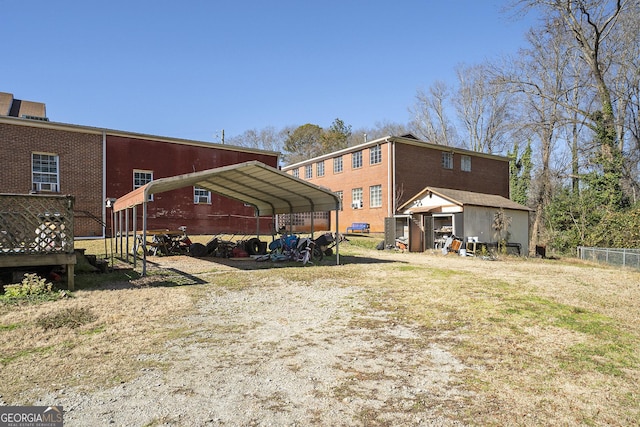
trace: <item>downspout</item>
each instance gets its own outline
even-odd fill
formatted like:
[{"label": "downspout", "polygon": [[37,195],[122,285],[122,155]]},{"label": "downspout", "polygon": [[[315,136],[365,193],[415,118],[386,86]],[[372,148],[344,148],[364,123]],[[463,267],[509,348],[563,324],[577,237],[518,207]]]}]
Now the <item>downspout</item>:
[{"label": "downspout", "polygon": [[391,145],[389,159],[389,166],[390,172],[388,175],[389,184],[388,184],[392,191],[388,192],[391,196],[391,200],[389,202],[389,217],[395,217],[396,208],[395,204],[396,198],[396,188],[395,184],[396,178],[396,163],[395,159],[396,153],[396,149],[395,140],[389,141]]},{"label": "downspout", "polygon": [[[103,222],[105,225],[107,222],[106,209],[106,197],[107,199],[106,190],[106,132],[104,129],[102,132],[102,195],[102,199],[104,202],[102,205],[102,214]],[[103,233],[102,238],[105,239],[106,237],[106,225],[103,228]],[[113,222],[112,224],[112,230],[113,228]]]}]

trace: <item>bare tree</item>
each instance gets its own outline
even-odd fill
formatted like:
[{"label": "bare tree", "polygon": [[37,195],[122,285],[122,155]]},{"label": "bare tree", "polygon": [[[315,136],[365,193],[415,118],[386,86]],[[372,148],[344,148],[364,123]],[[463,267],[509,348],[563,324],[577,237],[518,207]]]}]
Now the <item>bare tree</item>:
[{"label": "bare tree", "polygon": [[273,126],[269,126],[262,129],[251,129],[244,132],[240,135],[227,138],[227,144],[245,147],[257,148],[272,151],[279,152],[282,150],[287,134],[281,131],[277,131]]},{"label": "bare tree", "polygon": [[[623,176],[622,165],[614,160],[624,152],[625,137],[624,132],[625,110],[628,106],[627,102],[620,102],[620,97],[626,97],[619,89],[615,90],[614,81],[619,80],[620,73],[624,70],[628,70],[625,49],[638,44],[637,27],[631,27],[628,22],[637,22],[639,0],[520,0],[515,3],[527,9],[534,8],[541,9],[547,16],[548,21],[561,20],[572,35],[572,44],[566,47],[579,49],[582,59],[589,69],[593,89],[598,100],[599,111],[588,111],[587,117],[590,121],[590,126],[598,136],[602,158],[606,160],[605,171]],[[622,61],[626,67],[615,66],[616,60]],[[633,61],[637,64],[637,54]],[[634,72],[637,74],[637,65]]]},{"label": "bare tree", "polygon": [[413,115],[413,119],[411,123],[412,128],[418,137],[432,143],[449,146],[458,146],[455,128],[453,127],[446,111],[450,96],[450,90],[444,81],[436,81],[426,92],[422,89],[418,89],[415,105],[409,110]]},{"label": "bare tree", "polygon": [[457,72],[459,85],[458,90],[453,99],[454,106],[465,131],[463,138],[466,142],[465,147],[478,152],[499,153],[504,151],[508,144],[509,126],[509,94],[503,91],[491,80],[489,70],[490,66],[486,64],[458,67]]},{"label": "bare tree", "polygon": [[348,139],[348,146],[352,146],[388,136],[401,136],[412,132],[411,131],[408,125],[387,121],[379,121],[374,124],[374,127],[368,128],[360,128],[352,131],[352,132]]}]

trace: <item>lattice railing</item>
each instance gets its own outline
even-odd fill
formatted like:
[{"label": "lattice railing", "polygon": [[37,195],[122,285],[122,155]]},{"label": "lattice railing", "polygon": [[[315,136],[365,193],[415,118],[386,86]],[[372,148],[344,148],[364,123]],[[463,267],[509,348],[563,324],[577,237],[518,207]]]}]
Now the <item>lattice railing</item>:
[{"label": "lattice railing", "polygon": [[0,194],[0,255],[31,254],[74,253],[74,221],[73,210],[74,200],[72,196],[26,195]]}]

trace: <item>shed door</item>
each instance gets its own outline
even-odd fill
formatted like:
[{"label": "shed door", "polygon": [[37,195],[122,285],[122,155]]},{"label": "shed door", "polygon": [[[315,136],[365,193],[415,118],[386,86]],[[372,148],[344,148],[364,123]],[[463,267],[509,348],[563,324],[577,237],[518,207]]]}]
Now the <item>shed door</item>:
[{"label": "shed door", "polygon": [[425,215],[423,220],[424,238],[425,246],[422,250],[433,249],[435,242],[434,239],[434,223],[432,215]]},{"label": "shed door", "polygon": [[409,224],[409,252],[424,252],[424,244],[423,240],[424,236],[424,233],[422,225],[422,215],[418,214],[419,215],[412,215]]}]

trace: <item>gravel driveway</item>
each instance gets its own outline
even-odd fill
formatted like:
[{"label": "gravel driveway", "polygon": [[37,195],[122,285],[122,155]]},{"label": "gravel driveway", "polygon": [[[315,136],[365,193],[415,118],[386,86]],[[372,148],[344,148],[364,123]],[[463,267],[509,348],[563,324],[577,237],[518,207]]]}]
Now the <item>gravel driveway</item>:
[{"label": "gravel driveway", "polygon": [[466,392],[456,386],[456,374],[464,368],[441,344],[444,340],[414,326],[394,323],[391,313],[373,310],[367,302],[371,295],[358,286],[342,287],[316,283],[265,283],[239,290],[216,289],[200,300],[195,314],[179,319],[174,326],[188,329],[189,333],[167,343],[163,354],[143,354],[138,357],[160,363],[163,368],[144,368],[136,379],[117,386],[88,393],[69,388],[43,396],[35,405],[45,405],[53,401],[65,408],[65,426],[112,425],[124,426],[161,425],[199,426],[292,426],[325,425],[329,426],[380,425],[401,426],[460,425],[447,419],[447,411],[461,403]]}]

